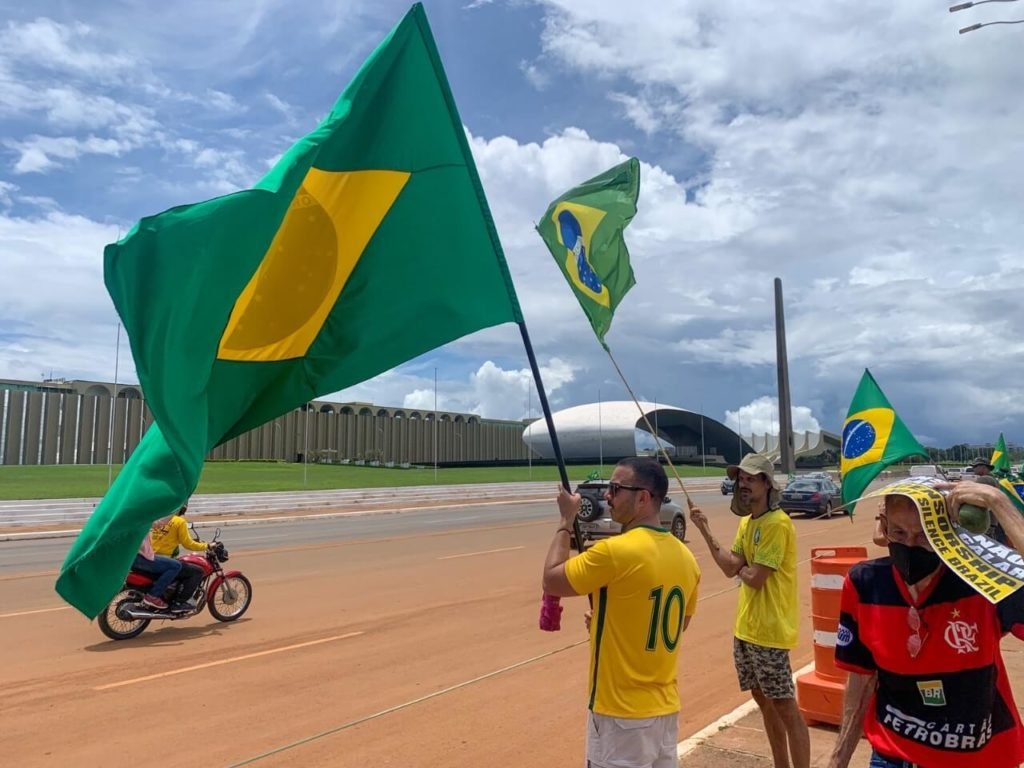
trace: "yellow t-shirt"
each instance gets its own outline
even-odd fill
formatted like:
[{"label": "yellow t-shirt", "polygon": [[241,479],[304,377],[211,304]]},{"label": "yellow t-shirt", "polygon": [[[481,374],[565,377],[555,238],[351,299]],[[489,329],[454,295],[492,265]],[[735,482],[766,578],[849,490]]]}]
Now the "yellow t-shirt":
[{"label": "yellow t-shirt", "polygon": [[173,515],[163,526],[151,529],[151,538],[153,549],[157,555],[173,556],[178,547],[182,546],[193,551],[207,551],[208,543],[195,541],[190,535],[185,518],[179,515]]},{"label": "yellow t-shirt", "polygon": [[684,616],[692,616],[696,610],[700,569],[691,551],[670,533],[661,529],[642,526],[598,542],[587,551],[566,562],[566,575],[571,585],[580,594],[592,594],[594,612],[591,624],[590,683],[589,708],[595,713],[618,718],[646,718],[676,713],[680,708],[677,678],[678,651]]},{"label": "yellow t-shirt", "polygon": [[761,589],[755,589],[741,583],[734,634],[737,638],[755,644],[773,648],[792,649],[798,644],[799,610],[796,571],[797,556],[795,528],[788,514],[780,509],[773,509],[756,518],[749,516],[742,518],[732,548],[733,552],[743,556],[748,565],[760,564],[773,569]]}]

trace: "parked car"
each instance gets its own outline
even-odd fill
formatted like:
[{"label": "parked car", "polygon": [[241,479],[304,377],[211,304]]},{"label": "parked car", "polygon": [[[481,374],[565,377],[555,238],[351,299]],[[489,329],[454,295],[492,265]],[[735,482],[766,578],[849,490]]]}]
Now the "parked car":
[{"label": "parked car", "polygon": [[[581,495],[581,507],[579,515],[581,532],[586,542],[608,537],[620,533],[620,525],[611,519],[605,495],[610,481],[602,480],[584,482],[577,485],[575,492]],[[681,541],[685,541],[687,522],[685,511],[667,495],[661,505],[661,524]]]},{"label": "parked car", "polygon": [[799,475],[798,479],[825,479],[834,481],[835,479],[832,474],[825,471],[813,471],[815,472],[810,472]]},{"label": "parked car", "polygon": [[963,479],[962,474],[962,470],[959,468],[954,467],[950,468],[945,468],[945,474],[947,478],[950,482],[957,482]]},{"label": "parked car", "polygon": [[909,473],[909,477],[936,477],[945,480],[947,479],[946,475],[942,468],[935,464],[924,464],[911,466]]},{"label": "parked car", "polygon": [[721,485],[721,493],[724,495],[728,495],[733,493],[735,488],[735,481],[727,476],[723,478]]},{"label": "parked car", "polygon": [[841,492],[839,486],[827,478],[809,478],[805,476],[791,480],[782,491],[780,505],[784,511],[790,514],[797,512],[831,517],[833,507],[841,505]]}]

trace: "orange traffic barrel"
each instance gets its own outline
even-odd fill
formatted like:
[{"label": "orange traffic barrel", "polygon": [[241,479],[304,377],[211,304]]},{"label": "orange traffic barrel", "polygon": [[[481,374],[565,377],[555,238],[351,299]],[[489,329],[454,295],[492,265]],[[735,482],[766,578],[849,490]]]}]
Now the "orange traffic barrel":
[{"label": "orange traffic barrel", "polygon": [[847,573],[856,564],[867,558],[867,547],[817,547],[811,551],[811,597],[814,661],[815,670],[799,677],[797,681],[797,695],[800,708],[806,722],[823,722],[839,726],[842,718],[842,704],[846,673],[836,667],[834,661],[842,587]]}]

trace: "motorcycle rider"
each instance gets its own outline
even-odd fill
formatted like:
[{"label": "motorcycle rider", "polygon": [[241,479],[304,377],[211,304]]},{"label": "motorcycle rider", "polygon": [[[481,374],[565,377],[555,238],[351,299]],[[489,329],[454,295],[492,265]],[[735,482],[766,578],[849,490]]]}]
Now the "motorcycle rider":
[{"label": "motorcycle rider", "polygon": [[[167,518],[163,518],[155,522],[151,533],[152,547],[156,554],[172,557],[178,552],[179,547],[198,552],[206,552],[209,548],[209,544],[192,538],[185,517],[188,507],[187,502],[174,514]],[[194,609],[196,605],[193,596],[205,576],[201,568],[187,563],[183,563],[180,578],[182,585],[181,594],[185,596],[183,608]]]},{"label": "motorcycle rider", "polygon": [[173,558],[155,554],[149,533],[143,539],[139,550],[132,565],[133,570],[155,577],[147,593],[143,598],[143,602],[148,606],[163,610],[169,606],[163,598],[168,588],[179,574],[182,569],[183,563]]}]

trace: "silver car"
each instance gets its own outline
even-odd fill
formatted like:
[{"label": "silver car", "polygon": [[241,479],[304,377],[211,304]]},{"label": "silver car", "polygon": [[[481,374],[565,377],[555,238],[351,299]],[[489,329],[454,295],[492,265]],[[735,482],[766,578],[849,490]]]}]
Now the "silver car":
[{"label": "silver car", "polygon": [[[620,525],[611,519],[605,495],[610,481],[598,480],[579,483],[575,492],[581,495],[581,508],[579,516],[581,533],[584,539],[584,543],[618,534],[620,530]],[[668,496],[662,501],[660,519],[662,525],[681,541],[685,541],[687,522],[685,511]]]}]

